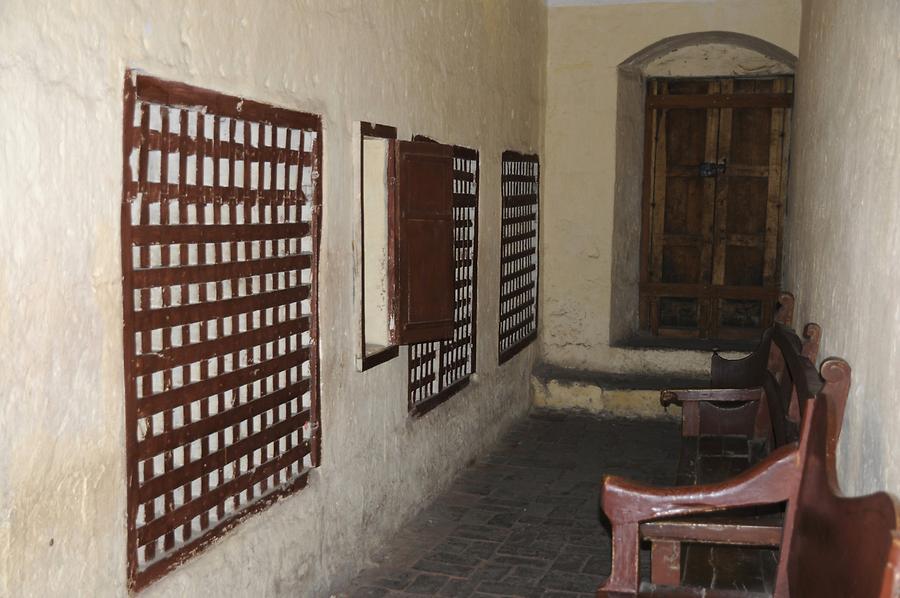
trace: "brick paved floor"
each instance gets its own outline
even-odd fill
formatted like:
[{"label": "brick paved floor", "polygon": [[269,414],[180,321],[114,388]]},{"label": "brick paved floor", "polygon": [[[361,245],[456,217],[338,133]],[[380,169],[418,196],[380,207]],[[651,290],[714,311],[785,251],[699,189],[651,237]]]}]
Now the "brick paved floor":
[{"label": "brick paved floor", "polygon": [[679,443],[677,424],[671,421],[610,419],[571,412],[536,411],[513,427],[490,455],[463,471],[450,488],[400,531],[378,559],[378,565],[362,572],[338,597],[465,596],[573,597],[590,595],[609,572],[610,548],[608,531],[601,522],[598,502],[599,482],[603,474],[614,473],[653,483],[670,484],[676,467]]}]

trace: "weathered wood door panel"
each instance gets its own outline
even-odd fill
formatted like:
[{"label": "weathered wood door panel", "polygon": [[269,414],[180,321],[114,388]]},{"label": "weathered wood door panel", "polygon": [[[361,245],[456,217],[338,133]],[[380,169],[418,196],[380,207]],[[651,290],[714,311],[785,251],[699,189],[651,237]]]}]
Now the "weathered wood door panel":
[{"label": "weathered wood door panel", "polygon": [[790,78],[762,79],[712,79],[650,80],[648,91],[645,194],[642,252],[641,308],[642,325],[657,335],[734,338],[753,336],[770,324],[779,285],[780,234],[783,209],[785,148],[792,82]]}]

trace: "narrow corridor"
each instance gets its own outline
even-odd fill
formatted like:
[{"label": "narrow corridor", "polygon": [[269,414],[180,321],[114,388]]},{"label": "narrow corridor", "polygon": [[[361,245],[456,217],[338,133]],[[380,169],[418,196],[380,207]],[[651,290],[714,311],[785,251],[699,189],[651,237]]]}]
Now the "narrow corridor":
[{"label": "narrow corridor", "polygon": [[411,595],[472,596],[570,597],[591,595],[609,571],[610,549],[608,533],[601,523],[598,501],[599,482],[603,474],[620,474],[651,483],[671,484],[675,469],[679,444],[677,424],[671,421],[614,419],[569,412],[535,411],[512,427],[492,453],[462,472],[450,489],[439,497],[396,535],[374,566],[362,572],[338,597],[395,597]]}]

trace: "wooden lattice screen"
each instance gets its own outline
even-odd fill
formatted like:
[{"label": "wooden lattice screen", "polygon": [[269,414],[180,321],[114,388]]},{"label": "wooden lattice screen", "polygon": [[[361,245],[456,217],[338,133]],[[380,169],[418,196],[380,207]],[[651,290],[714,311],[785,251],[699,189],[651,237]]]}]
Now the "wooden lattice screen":
[{"label": "wooden lattice screen", "polygon": [[501,235],[501,288],[499,316],[499,362],[503,363],[515,355],[537,337],[538,251],[539,163],[537,155],[526,155],[507,150],[502,157],[501,192],[502,196]]},{"label": "wooden lattice screen", "polygon": [[453,202],[455,263],[454,300],[454,335],[453,340],[412,344],[409,348],[409,409],[415,413],[424,413],[463,388],[475,370],[476,329],[477,244],[479,162],[477,150],[455,146],[453,150]]},{"label": "wooden lattice screen", "polygon": [[128,486],[128,560],[130,585],[140,587],[172,568],[249,513],[305,485],[308,471],[319,461],[318,374],[316,286],[320,190],[321,123],[318,117],[128,72],[125,83],[122,242]]}]

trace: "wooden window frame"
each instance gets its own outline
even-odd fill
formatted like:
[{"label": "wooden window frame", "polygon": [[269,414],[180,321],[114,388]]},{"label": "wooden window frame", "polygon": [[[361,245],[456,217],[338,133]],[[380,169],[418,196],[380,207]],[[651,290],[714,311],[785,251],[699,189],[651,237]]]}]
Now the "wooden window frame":
[{"label": "wooden window frame", "polygon": [[[454,222],[455,226],[454,243],[460,249],[468,241],[472,242],[471,257],[460,260],[457,252],[454,271],[455,321],[455,338],[448,341],[437,341],[409,345],[408,362],[408,410],[413,417],[421,417],[456,394],[468,385],[472,376],[476,371],[477,351],[478,228],[480,185],[480,157],[477,150],[461,146],[453,146]],[[456,337],[467,324],[463,316],[465,304],[461,291],[467,284],[469,289],[469,325],[467,373],[451,380],[444,369],[448,366],[447,359],[463,347],[457,345],[465,339]],[[438,370],[431,381],[419,377],[423,359],[433,351],[433,356],[428,358],[432,364],[437,361]],[[416,396],[420,388],[433,386],[435,391],[424,399]],[[466,239],[465,229],[469,228],[466,211],[471,207],[471,239]],[[472,172],[456,167],[467,161],[474,164]],[[474,193],[462,192],[465,183],[474,182]],[[418,135],[412,140],[434,142],[431,138]],[[470,276],[465,278],[466,268],[470,268]]]},{"label": "wooden window frame", "polygon": [[[377,352],[367,355],[365,332],[365,264],[364,258],[365,242],[365,198],[364,191],[365,183],[363,175],[364,171],[364,141],[367,137],[391,140],[397,140],[397,131],[396,127],[362,121],[360,125],[360,143],[359,147],[360,165],[360,204],[359,208],[360,222],[360,260],[359,264],[360,294],[360,345],[358,349],[361,355],[360,364],[360,370],[365,371],[383,363],[387,362],[399,355],[399,345],[393,344]],[[392,169],[391,164],[393,157],[393,149],[389,145],[387,158],[389,173]]]},{"label": "wooden window frame", "polygon": [[[501,365],[522,351],[536,339],[538,327],[540,213],[540,164],[539,155],[508,151],[502,153],[501,175],[500,272],[500,291],[498,329],[498,361]],[[522,249],[512,255],[506,255],[505,247],[517,243],[522,236],[534,238],[533,247]],[[525,164],[534,164],[535,174],[507,173],[507,165],[512,163]],[[506,273],[507,265],[530,256],[534,268],[528,267],[521,271]],[[504,321],[511,319],[518,319],[523,312],[529,315],[512,329],[504,331]],[[527,219],[528,214],[513,215],[512,212],[528,205],[534,205],[534,219]],[[531,302],[513,307],[505,306],[522,295],[531,295]],[[527,230],[514,234],[508,234],[505,228],[511,228],[518,224],[524,224],[531,220],[533,225],[519,227]],[[516,335],[522,330],[531,329],[525,336],[506,346],[507,339]],[[513,186],[519,183],[533,185],[533,193],[525,193]],[[504,291],[505,285],[519,279],[526,281],[516,289]]]},{"label": "wooden window frame", "polygon": [[[200,551],[251,514],[306,486],[310,469],[320,464],[318,270],[322,193],[321,182],[321,117],[127,71],[124,84],[122,241],[127,502],[127,568],[129,589],[138,591]],[[176,302],[174,288],[190,284],[197,287],[197,301],[180,291]],[[235,185],[239,164],[244,173],[243,183]],[[206,135],[204,122],[212,122],[212,138]],[[155,244],[163,256],[154,264]],[[151,339],[158,330],[162,349]],[[206,183],[207,164],[214,172]],[[157,109],[162,123],[152,123]],[[215,298],[206,299],[211,284]],[[216,359],[215,374],[207,365]],[[187,243],[196,249],[193,261]],[[153,302],[154,289],[163,297]]]}]

